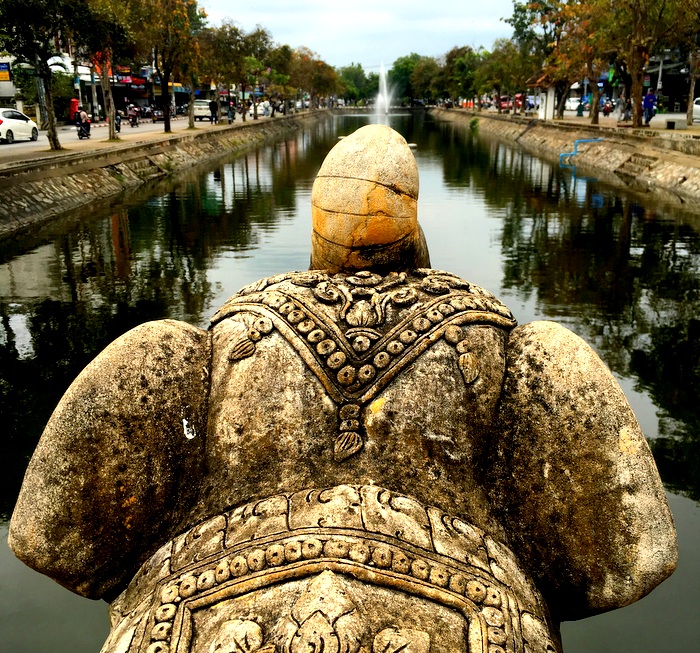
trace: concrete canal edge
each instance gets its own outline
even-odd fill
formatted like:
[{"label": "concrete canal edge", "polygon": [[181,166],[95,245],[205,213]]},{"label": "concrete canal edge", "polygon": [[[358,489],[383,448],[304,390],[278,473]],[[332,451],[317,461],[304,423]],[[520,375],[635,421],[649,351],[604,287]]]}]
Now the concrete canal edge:
[{"label": "concrete canal edge", "polygon": [[37,229],[54,219],[81,208],[88,210],[96,202],[108,201],[126,190],[134,190],[145,184],[192,168],[199,164],[215,161],[278,136],[295,131],[313,122],[327,119],[331,114],[327,112],[310,112],[292,116],[244,123],[215,131],[199,130],[174,134],[162,134],[150,140],[132,144],[116,143],[107,149],[69,153],[3,166],[0,170],[0,241]]},{"label": "concrete canal edge", "polygon": [[[80,153],[76,152],[0,166],[0,241],[28,232],[70,212],[115,198],[123,191],[136,189],[148,183],[230,155],[280,135],[294,131],[309,123],[330,118],[334,111],[317,111],[271,120],[253,121],[214,131],[202,130],[167,135],[161,134],[150,140],[131,144],[117,143],[107,149]],[[559,163],[560,154],[574,151],[576,141],[588,141],[577,144],[577,154],[567,160],[577,166],[578,173],[596,177],[608,183],[640,193],[653,194],[661,200],[679,205],[697,213],[700,209],[700,134],[690,132],[623,128],[559,122],[544,122],[524,117],[451,110],[431,109],[431,114],[438,120],[453,122],[522,146],[537,156]]]},{"label": "concrete canal edge", "polygon": [[462,124],[469,128],[520,145],[537,156],[559,164],[560,155],[578,150],[574,156],[564,157],[564,161],[577,166],[577,174],[596,178],[618,187],[624,187],[636,193],[650,194],[665,202],[681,206],[695,213],[700,212],[700,134],[683,130],[636,129],[603,125],[596,126],[577,123],[542,121],[525,117],[471,112],[460,110],[436,110],[430,110],[436,119]]}]

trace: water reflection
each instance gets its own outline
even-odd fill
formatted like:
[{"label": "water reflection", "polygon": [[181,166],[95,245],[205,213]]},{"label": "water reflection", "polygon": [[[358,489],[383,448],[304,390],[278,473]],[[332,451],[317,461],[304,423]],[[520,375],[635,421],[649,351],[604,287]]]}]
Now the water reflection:
[{"label": "water reflection", "polygon": [[[521,321],[556,318],[590,342],[620,380],[631,397],[668,489],[700,501],[700,411],[697,404],[700,374],[699,301],[700,231],[698,217],[644,203],[494,140],[487,140],[453,125],[403,117],[391,124],[414,144],[421,177],[420,217],[429,243],[433,265],[450,270],[499,294]],[[52,409],[75,375],[108,343],[131,327],[150,319],[177,318],[204,327],[217,306],[241,287],[261,277],[309,266],[310,188],[322,159],[338,138],[364,124],[366,117],[359,116],[301,131],[280,142],[147,189],[150,194],[127,198],[91,215],[79,214],[33,238],[26,237],[0,250],[0,420],[3,425],[6,466],[0,480],[0,520],[10,515],[27,461]],[[660,635],[648,650],[681,651]],[[25,651],[38,649],[27,634]],[[678,573],[670,582],[683,582]]]}]

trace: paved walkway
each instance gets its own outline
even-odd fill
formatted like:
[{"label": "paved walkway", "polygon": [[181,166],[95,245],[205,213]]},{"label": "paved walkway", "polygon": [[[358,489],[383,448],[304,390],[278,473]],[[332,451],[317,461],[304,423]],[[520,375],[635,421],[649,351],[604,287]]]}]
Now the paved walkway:
[{"label": "paved walkway", "polygon": [[[113,150],[129,145],[167,139],[175,135],[180,135],[188,130],[188,122],[186,118],[179,118],[171,121],[171,134],[164,133],[164,123],[160,122],[143,121],[137,128],[131,128],[126,120],[122,120],[122,126],[118,141],[108,141],[108,126],[106,122],[92,124],[90,139],[79,140],[75,126],[70,125],[60,126],[58,132],[59,140],[64,149],[57,151],[48,148],[47,131],[41,131],[38,141],[17,141],[11,144],[0,144],[0,170],[4,167],[15,167],[19,164],[41,161],[58,158],[77,153]],[[195,121],[195,130],[209,131],[216,130],[227,130],[256,122],[248,116],[245,122],[238,115],[233,124],[229,125],[227,120],[218,124],[212,124],[207,121]],[[260,115],[257,122],[269,119]]]},{"label": "paved walkway", "polygon": [[[652,120],[650,124],[650,129],[657,131],[662,131],[672,135],[675,130],[668,130],[666,124],[668,120],[675,121],[677,124],[681,124],[680,134],[691,134],[700,135],[700,122],[696,122],[691,126],[687,126],[687,117],[685,113],[669,113],[665,114],[657,114]],[[632,121],[619,122],[611,115],[606,118],[601,112],[599,115],[599,127],[620,128],[632,128]],[[587,125],[591,125],[591,119],[587,114],[582,117],[578,117],[574,111],[565,111],[563,121],[557,120],[554,122]]]}]

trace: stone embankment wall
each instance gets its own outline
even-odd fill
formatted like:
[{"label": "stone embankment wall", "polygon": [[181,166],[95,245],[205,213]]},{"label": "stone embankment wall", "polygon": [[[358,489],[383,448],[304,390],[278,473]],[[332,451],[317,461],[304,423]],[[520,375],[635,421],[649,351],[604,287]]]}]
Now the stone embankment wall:
[{"label": "stone embankment wall", "polygon": [[202,163],[222,158],[268,139],[297,129],[311,121],[324,119],[328,112],[315,112],[298,116],[249,123],[223,130],[209,131],[200,130],[133,144],[116,145],[106,150],[61,154],[55,157],[5,166],[0,171],[0,241],[66,213],[115,196],[125,190],[135,189],[150,181],[160,179]]},{"label": "stone embankment wall", "polygon": [[579,143],[577,154],[569,159],[570,163],[576,165],[579,173],[594,176],[613,185],[625,187],[635,192],[651,193],[661,200],[684,205],[694,211],[700,211],[700,134],[682,130],[633,129],[628,127],[611,127],[569,123],[545,122],[525,117],[469,112],[458,110],[433,110],[433,115],[440,120],[462,123],[468,127],[474,126],[479,132],[492,135],[518,144],[541,157],[559,162],[560,154],[574,151],[575,140],[601,138],[599,142]]}]

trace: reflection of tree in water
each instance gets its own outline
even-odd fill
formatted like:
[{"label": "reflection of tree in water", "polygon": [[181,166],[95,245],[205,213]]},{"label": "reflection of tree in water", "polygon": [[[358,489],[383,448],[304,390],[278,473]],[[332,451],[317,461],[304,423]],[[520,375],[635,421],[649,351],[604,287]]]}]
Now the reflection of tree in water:
[{"label": "reflection of tree in water", "polygon": [[[660,412],[659,434],[650,441],[666,486],[700,501],[700,272],[700,239],[695,218],[671,217],[636,205],[631,199],[601,194],[591,183],[576,195],[570,181],[562,178],[556,169],[535,180],[528,174],[529,156],[512,152],[507,156],[496,157],[481,173],[471,171],[472,178],[485,192],[487,201],[506,207],[501,244],[504,262],[503,287],[524,300],[535,294],[538,306],[548,317],[565,317],[572,327],[588,339],[617,374],[635,379],[638,390],[647,392]],[[519,158],[519,170],[514,170],[513,162]]]}]

